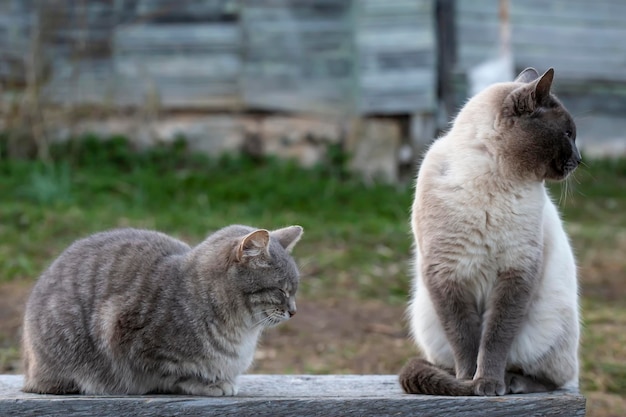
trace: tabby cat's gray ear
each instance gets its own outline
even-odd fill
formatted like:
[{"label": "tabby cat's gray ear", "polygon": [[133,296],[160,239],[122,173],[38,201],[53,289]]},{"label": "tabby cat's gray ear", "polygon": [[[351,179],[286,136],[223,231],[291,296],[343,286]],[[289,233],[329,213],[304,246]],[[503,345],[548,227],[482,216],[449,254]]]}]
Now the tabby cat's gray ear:
[{"label": "tabby cat's gray ear", "polygon": [[260,229],[252,232],[242,238],[237,250],[237,260],[240,261],[245,258],[257,256],[263,253],[269,255],[269,245],[270,233],[266,230]]},{"label": "tabby cat's gray ear", "polygon": [[300,239],[303,233],[303,227],[295,225],[275,230],[269,234],[274,238],[289,252],[291,252],[293,248]]},{"label": "tabby cat's gray ear", "polygon": [[520,73],[515,80],[515,82],[519,82],[528,83],[533,81],[540,77],[539,76],[538,72],[534,69],[535,68],[529,67],[520,72]]}]

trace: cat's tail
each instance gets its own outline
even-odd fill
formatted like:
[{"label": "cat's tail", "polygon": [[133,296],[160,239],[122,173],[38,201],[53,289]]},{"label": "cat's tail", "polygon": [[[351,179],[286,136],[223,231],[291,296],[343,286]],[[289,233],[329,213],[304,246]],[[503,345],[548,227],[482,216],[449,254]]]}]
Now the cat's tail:
[{"label": "cat's tail", "polygon": [[409,394],[423,394],[434,395],[457,396],[471,396],[475,395],[473,384],[471,380],[466,381],[457,379],[453,375],[423,359],[417,358],[413,358],[404,366],[399,375],[399,382],[405,392]]}]

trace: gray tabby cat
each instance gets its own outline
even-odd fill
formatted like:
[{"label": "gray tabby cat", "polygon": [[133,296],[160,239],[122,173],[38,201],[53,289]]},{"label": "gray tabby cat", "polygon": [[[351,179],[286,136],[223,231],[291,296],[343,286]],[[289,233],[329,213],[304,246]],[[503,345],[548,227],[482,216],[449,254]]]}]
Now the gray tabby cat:
[{"label": "gray tabby cat", "polygon": [[195,248],[161,233],[134,229],[122,229],[99,233],[75,242],[58,257],[38,280],[27,303],[24,321],[23,346],[25,377],[24,392],[59,394],[126,394],[171,393],[213,396],[231,396],[237,393],[236,380],[251,364],[258,339],[263,329],[289,319],[296,311],[295,297],[300,274],[290,252],[303,233],[300,225],[269,231],[235,224],[215,232]]},{"label": "gray tabby cat", "polygon": [[413,338],[427,359],[410,360],[400,373],[400,382],[405,392],[441,395],[498,395],[551,390],[560,387],[576,387],[578,382],[579,314],[575,260],[556,208],[547,193],[544,180],[564,180],[582,160],[575,144],[576,128],[571,116],[551,92],[554,71],[550,69],[540,76],[533,68],[523,71],[514,82],[495,84],[471,99],[460,112],[448,133],[434,142],[426,154],[418,175],[412,214],[412,225],[416,248],[415,278],[409,313]]}]

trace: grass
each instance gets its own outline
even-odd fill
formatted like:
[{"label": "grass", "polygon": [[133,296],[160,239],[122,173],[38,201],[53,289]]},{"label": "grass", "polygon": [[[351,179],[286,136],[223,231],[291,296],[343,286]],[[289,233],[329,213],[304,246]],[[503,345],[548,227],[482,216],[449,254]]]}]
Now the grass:
[{"label": "grass", "polygon": [[[129,226],[157,229],[195,244],[212,231],[229,223],[244,223],[268,229],[296,223],[305,227],[305,236],[295,251],[304,278],[300,296],[315,300],[335,300],[339,303],[381,300],[387,305],[400,306],[406,302],[409,285],[408,267],[411,242],[408,223],[412,186],[366,185],[345,171],[345,156],[332,152],[327,164],[311,169],[303,169],[290,162],[229,156],[213,159],[188,153],[183,142],[138,153],[121,137],[104,141],[89,137],[51,149],[53,164],[47,165],[29,160],[7,160],[0,143],[0,283],[31,283],[48,263],[76,238],[107,228]],[[551,185],[555,200],[560,201],[561,210],[579,259],[584,324],[581,367],[581,386],[589,401],[589,414],[599,416],[622,415],[626,385],[626,284],[626,159],[592,161],[579,169],[566,187],[562,184]],[[17,353],[16,345],[0,333],[0,362],[14,361]],[[324,352],[339,358],[353,356],[354,352]],[[325,365],[321,363],[314,366],[317,373]]]},{"label": "grass", "polygon": [[[405,299],[407,278],[404,265],[399,265],[397,253],[408,254],[410,245],[407,226],[410,195],[406,188],[381,185],[368,187],[346,173],[342,165],[330,163],[314,169],[304,170],[289,162],[228,157],[213,159],[187,153],[183,141],[171,147],[160,147],[141,153],[135,153],[123,138],[113,138],[105,142],[89,136],[80,143],[52,148],[55,165],[48,166],[32,161],[7,161],[0,169],[0,187],[5,198],[0,206],[0,217],[5,219],[0,226],[0,280],[33,279],[46,264],[74,239],[102,229],[130,225],[161,230],[192,242],[199,242],[211,231],[230,223],[244,223],[268,229],[296,223],[305,227],[306,237],[299,246],[304,272],[317,277],[308,290],[323,293],[343,287],[350,289],[356,284],[353,278],[359,276],[359,289],[371,297],[388,298],[399,303]],[[382,275],[393,277],[386,287],[378,286]],[[347,296],[361,297],[362,293],[356,292]]]}]

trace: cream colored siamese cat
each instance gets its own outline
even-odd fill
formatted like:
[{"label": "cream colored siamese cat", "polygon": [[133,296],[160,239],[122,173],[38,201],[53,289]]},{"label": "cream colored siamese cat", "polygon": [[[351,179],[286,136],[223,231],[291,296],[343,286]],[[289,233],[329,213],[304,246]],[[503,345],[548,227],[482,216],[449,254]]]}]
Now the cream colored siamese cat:
[{"label": "cream colored siamese cat", "polygon": [[400,373],[400,383],[407,393],[443,395],[497,395],[546,391],[561,387],[576,387],[578,382],[579,316],[575,260],[556,208],[545,189],[544,180],[564,180],[582,160],[575,144],[576,128],[570,114],[550,91],[554,73],[551,68],[541,76],[529,67],[513,82],[495,84],[473,97],[459,113],[449,133],[434,142],[426,154],[418,175],[412,214],[412,228],[415,239],[415,279],[409,311],[412,335],[426,359],[411,359]]}]

